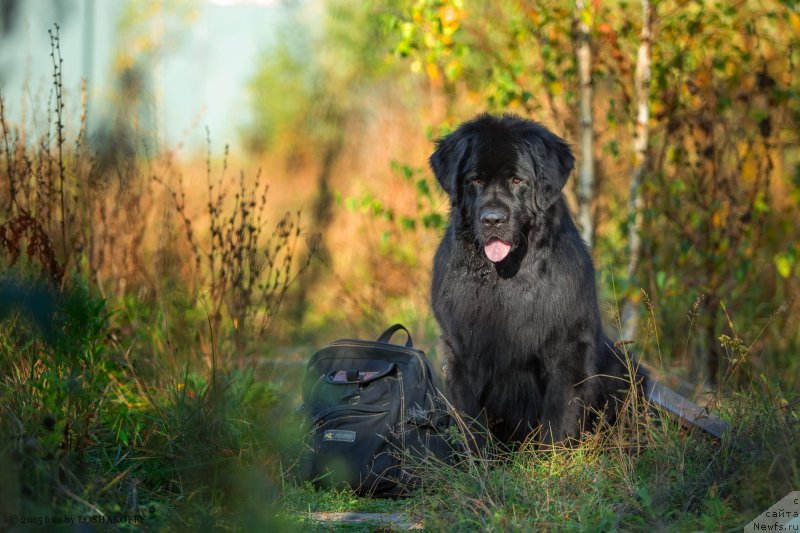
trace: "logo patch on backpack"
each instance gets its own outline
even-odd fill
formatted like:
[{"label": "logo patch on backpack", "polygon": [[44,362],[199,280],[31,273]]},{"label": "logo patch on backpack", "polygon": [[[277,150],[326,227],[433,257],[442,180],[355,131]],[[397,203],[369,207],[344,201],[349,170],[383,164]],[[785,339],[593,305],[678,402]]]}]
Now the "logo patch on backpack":
[{"label": "logo patch on backpack", "polygon": [[356,436],[356,432],[347,430],[325,430],[323,436],[323,441],[328,442],[346,442],[351,443],[355,442]]}]

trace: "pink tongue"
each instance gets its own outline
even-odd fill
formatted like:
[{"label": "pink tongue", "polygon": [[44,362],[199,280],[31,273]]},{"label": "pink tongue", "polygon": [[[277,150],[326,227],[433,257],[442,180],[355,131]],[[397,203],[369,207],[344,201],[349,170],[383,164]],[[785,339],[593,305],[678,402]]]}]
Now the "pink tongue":
[{"label": "pink tongue", "polygon": [[509,253],[511,249],[511,244],[497,239],[492,239],[486,243],[484,249],[486,255],[491,261],[496,263],[502,261]]}]

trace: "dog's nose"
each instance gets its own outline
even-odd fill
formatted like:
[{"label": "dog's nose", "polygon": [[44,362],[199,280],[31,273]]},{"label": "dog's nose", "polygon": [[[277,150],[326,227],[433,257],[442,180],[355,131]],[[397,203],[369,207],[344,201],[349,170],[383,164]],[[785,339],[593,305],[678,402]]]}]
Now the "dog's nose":
[{"label": "dog's nose", "polygon": [[508,218],[505,212],[495,208],[487,208],[489,209],[482,210],[480,214],[480,219],[482,223],[488,225],[492,226],[496,226],[507,222]]}]

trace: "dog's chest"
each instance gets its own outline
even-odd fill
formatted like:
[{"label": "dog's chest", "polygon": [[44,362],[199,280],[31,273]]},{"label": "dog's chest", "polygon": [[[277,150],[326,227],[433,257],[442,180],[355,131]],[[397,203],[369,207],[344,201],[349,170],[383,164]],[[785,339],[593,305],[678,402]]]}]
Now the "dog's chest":
[{"label": "dog's chest", "polygon": [[543,344],[552,326],[546,306],[547,299],[541,297],[543,283],[525,271],[510,279],[502,279],[490,266],[477,272],[464,270],[458,273],[436,299],[435,305],[440,322],[447,321],[447,325],[442,324],[448,332],[448,336],[457,344],[456,351],[463,354],[470,354],[478,360],[484,355],[502,352],[508,360],[536,356],[537,347]]}]

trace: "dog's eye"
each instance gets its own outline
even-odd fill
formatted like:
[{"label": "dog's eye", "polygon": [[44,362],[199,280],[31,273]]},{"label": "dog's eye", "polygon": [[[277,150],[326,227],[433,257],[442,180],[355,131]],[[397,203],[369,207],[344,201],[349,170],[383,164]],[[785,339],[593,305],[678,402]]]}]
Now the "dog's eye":
[{"label": "dog's eye", "polygon": [[511,179],[510,177],[512,185],[517,186],[523,183],[524,180],[523,179],[516,176],[512,176]]},{"label": "dog's eye", "polygon": [[475,185],[480,186],[484,185],[484,179],[480,177],[475,176],[470,179],[470,182]]}]

